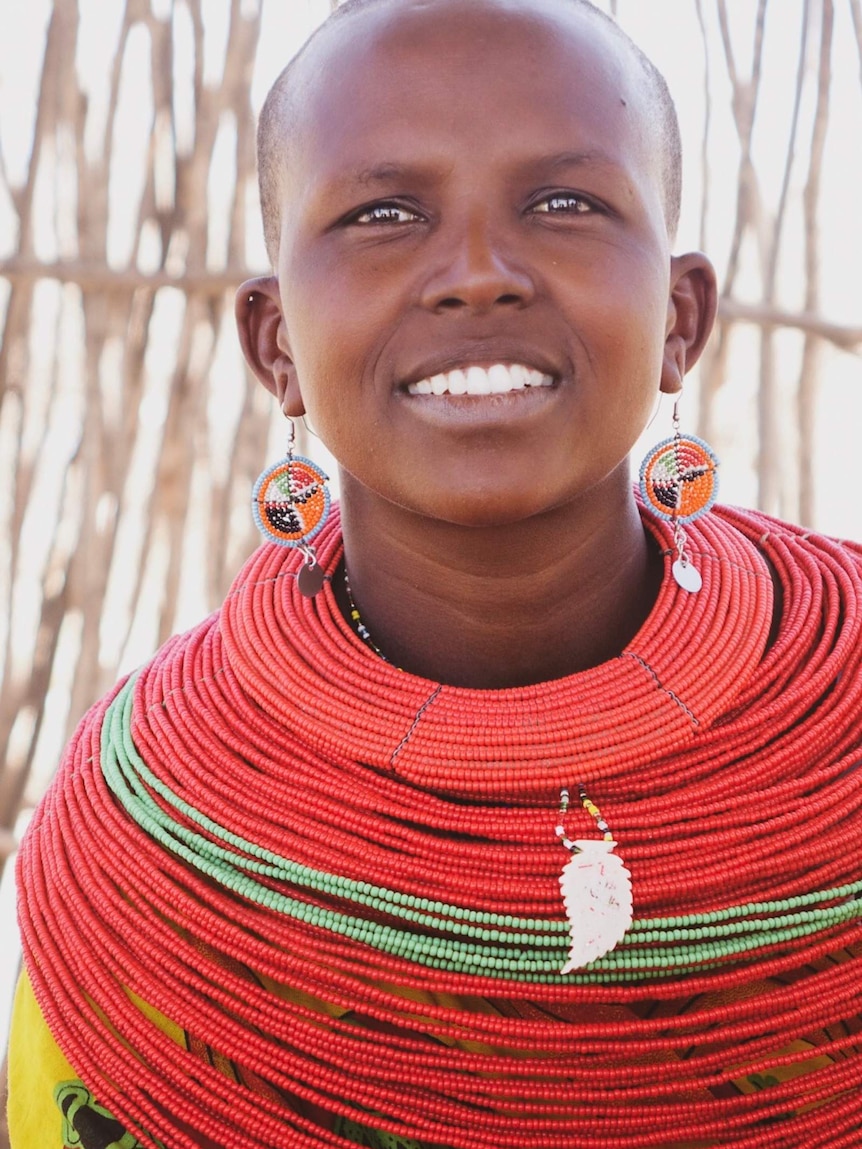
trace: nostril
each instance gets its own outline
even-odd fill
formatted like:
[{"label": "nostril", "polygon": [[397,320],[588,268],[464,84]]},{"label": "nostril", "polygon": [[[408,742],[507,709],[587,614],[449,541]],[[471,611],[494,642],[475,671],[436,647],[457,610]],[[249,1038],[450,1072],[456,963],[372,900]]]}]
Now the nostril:
[{"label": "nostril", "polygon": [[[468,300],[455,296],[450,296],[436,301],[435,307],[439,310],[460,310],[470,305]],[[498,296],[493,302],[494,305],[520,305],[523,301],[522,297],[515,293],[506,293]]]}]

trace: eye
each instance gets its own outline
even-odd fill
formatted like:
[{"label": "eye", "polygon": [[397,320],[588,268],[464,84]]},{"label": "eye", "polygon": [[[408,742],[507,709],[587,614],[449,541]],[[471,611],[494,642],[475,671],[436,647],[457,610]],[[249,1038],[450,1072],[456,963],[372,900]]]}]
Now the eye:
[{"label": "eye", "polygon": [[558,192],[546,196],[532,205],[531,211],[535,213],[556,214],[587,214],[597,211],[596,206],[593,201],[579,194],[567,192]]},{"label": "eye", "polygon": [[418,211],[409,207],[395,203],[380,203],[365,208],[352,216],[349,222],[362,225],[387,224],[401,225],[420,221],[422,217]]}]

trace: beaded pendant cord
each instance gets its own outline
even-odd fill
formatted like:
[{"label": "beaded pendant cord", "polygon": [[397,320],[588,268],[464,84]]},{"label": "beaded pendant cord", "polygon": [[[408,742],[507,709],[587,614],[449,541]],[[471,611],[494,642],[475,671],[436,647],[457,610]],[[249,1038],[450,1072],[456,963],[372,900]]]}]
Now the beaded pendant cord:
[{"label": "beaded pendant cord", "polygon": [[[195,1149],[205,1137],[225,1149],[345,1145],[326,1115],[450,1149],[631,1149],[688,1145],[829,1149],[857,1146],[862,1118],[862,977],[847,947],[860,946],[862,793],[856,768],[862,739],[862,558],[857,550],[744,513],[719,510],[690,527],[687,544],[704,580],[699,595],[681,593],[667,576],[648,622],[618,659],[568,679],[511,692],[454,690],[403,673],[375,656],[341,618],[329,582],[314,600],[303,599],[294,584],[300,559],[264,547],[245,565],[220,615],[172,642],[126,686],[86,718],[20,852],[21,924],[29,975],[45,1018],[66,1056],[99,1100],[146,1144]],[[575,761],[589,802],[607,812],[633,878],[634,923],[617,949],[573,974],[561,975],[569,934],[560,906],[560,844],[548,830],[548,796],[569,784]],[[267,1085],[259,1094],[178,1046],[133,1006],[130,991]],[[596,835],[597,819],[583,803],[572,803],[563,821],[571,841]],[[317,539],[320,564],[331,575],[342,556],[333,522]],[[773,582],[761,555],[766,555],[782,591],[782,625],[768,651]],[[646,520],[669,563],[674,555],[669,529]]]},{"label": "beaded pendant cord", "polygon": [[370,633],[363,620],[354,600],[347,569],[345,564],[343,580],[351,619],[358,635],[375,654],[384,661],[388,661],[386,656],[373,640]]},{"label": "beaded pendant cord", "polygon": [[560,793],[560,821],[555,830],[562,845],[571,855],[559,879],[563,901],[570,927],[570,946],[567,960],[561,971],[565,975],[601,960],[623,941],[632,925],[632,899],[631,874],[614,850],[617,844],[608,824],[581,784],[579,788],[579,797],[582,808],[593,819],[602,836],[598,839],[571,839],[566,835],[565,820],[569,807],[569,791],[564,787]]}]

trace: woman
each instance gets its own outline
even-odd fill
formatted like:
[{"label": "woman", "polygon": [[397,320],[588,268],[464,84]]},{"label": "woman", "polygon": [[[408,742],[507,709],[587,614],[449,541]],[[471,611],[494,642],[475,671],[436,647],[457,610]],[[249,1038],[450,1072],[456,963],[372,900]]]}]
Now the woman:
[{"label": "woman", "polygon": [[306,412],[342,470],[340,519],[313,464],[292,455],[264,473],[254,493],[257,519],[272,540],[242,569],[220,614],[175,641],[86,718],[21,853],[21,918],[28,963],[17,1006],[11,1118],[15,1147],[60,1145],[522,1147],[858,1146],[861,1123],[860,985],[859,552],[753,514],[714,509],[715,458],[704,444],[675,431],[647,460],[636,500],[627,459],[661,392],[677,394],[709,335],[717,304],[714,272],[702,254],[670,255],[679,199],[678,131],[662,78],[610,21],[579,0],[370,0],[345,4],[278,81],[262,115],[259,145],[264,219],[275,275],[243,285],[236,307],[247,362],[293,420]]}]

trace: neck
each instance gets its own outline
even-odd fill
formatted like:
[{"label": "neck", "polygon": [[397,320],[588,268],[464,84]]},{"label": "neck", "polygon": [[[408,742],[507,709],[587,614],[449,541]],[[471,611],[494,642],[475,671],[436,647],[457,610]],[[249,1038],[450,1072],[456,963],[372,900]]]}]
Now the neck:
[{"label": "neck", "polygon": [[[617,656],[642,625],[654,601],[660,580],[661,561],[644,533],[628,479],[609,483],[586,499],[512,526],[464,527],[420,517],[370,495],[346,476],[341,503],[346,558],[353,598],[374,643],[390,662],[412,673],[445,684],[485,689],[523,686],[566,676]],[[350,613],[342,576],[335,580],[336,595],[346,618]]]}]

